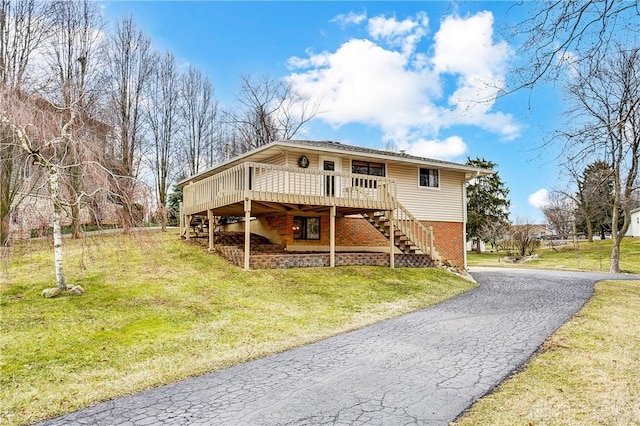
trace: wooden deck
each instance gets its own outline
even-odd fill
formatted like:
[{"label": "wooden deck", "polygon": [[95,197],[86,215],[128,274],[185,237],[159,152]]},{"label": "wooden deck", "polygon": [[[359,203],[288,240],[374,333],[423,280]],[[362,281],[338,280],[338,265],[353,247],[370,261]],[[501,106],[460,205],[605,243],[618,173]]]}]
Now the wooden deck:
[{"label": "wooden deck", "polygon": [[[297,168],[250,162],[245,162],[199,181],[188,183],[183,189],[183,200],[180,213],[181,234],[189,239],[189,225],[194,215],[207,215],[209,223],[213,223],[214,216],[244,216],[245,230],[244,268],[249,270],[250,240],[250,217],[264,214],[287,213],[330,212],[330,266],[335,266],[335,219],[338,214],[362,214],[370,219],[390,242],[390,266],[394,267],[394,246],[418,254],[428,254],[432,260],[439,257],[434,249],[433,230],[427,228],[397,201],[395,180],[384,177]],[[210,249],[213,247],[213,227],[209,226]]]},{"label": "wooden deck", "polygon": [[189,215],[205,214],[210,210],[214,210],[216,215],[243,215],[246,210],[245,203],[250,201],[252,214],[258,214],[274,212],[327,210],[328,207],[336,207],[342,213],[347,214],[368,211],[385,211],[394,210],[396,203],[396,187],[393,179],[382,177],[357,174],[305,169],[257,163],[246,162],[204,179],[185,186],[183,190],[182,214]]}]

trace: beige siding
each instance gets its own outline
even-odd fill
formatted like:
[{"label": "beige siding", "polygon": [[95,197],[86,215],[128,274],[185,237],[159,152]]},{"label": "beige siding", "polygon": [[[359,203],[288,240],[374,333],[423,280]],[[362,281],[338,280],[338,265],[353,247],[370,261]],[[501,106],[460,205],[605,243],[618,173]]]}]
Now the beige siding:
[{"label": "beige siding", "polygon": [[397,188],[397,198],[418,220],[464,222],[463,201],[463,193],[464,177],[462,173],[440,170],[440,188],[427,188],[419,186],[419,166],[405,165],[387,164],[387,177],[395,179]]}]

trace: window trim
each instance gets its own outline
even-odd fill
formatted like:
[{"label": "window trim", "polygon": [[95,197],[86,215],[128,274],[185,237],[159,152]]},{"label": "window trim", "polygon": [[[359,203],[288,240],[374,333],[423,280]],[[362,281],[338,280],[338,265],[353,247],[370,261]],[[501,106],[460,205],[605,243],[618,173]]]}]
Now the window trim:
[{"label": "window trim", "polygon": [[[416,186],[420,189],[433,190],[439,190],[441,187],[441,170],[436,168],[424,167],[418,167],[417,170],[418,185]],[[437,186],[431,186],[421,185],[421,177],[422,173],[420,172],[423,170],[433,170],[437,172],[437,180],[438,178]]]},{"label": "window trim", "polygon": [[[320,216],[294,216],[293,219],[294,228],[293,233],[293,237],[295,241],[317,241],[321,240],[321,221]],[[317,238],[308,238],[308,223],[309,219],[316,219],[318,227]],[[297,219],[301,221],[301,237],[296,237],[295,227]]]},{"label": "window trim", "polygon": [[[374,161],[355,159],[352,158],[350,161],[350,172],[353,174],[359,174],[365,176],[369,176],[380,177],[387,178],[387,164],[382,161]],[[382,175],[378,175],[367,173],[357,173],[353,171],[354,161],[357,162],[366,163],[369,172],[372,164],[378,164],[382,165],[382,169],[383,173]]]}]

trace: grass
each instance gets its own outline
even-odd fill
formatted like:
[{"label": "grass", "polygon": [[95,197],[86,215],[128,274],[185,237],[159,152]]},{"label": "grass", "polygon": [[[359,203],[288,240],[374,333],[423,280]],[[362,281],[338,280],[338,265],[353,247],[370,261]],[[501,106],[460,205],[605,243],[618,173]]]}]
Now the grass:
[{"label": "grass", "polygon": [[[604,281],[596,285],[594,295],[581,311],[549,338],[534,357],[518,372],[505,381],[494,391],[480,400],[456,422],[456,426],[489,425],[622,425],[640,424],[640,349],[640,281]],[[607,271],[609,267],[608,257],[611,250],[611,241],[596,241],[592,243],[580,242],[578,246],[558,247],[556,252],[549,248],[540,250],[541,258],[516,266],[532,268],[565,269]],[[640,239],[624,238],[621,245],[621,270],[640,274]],[[514,266],[498,262],[497,254],[479,254],[469,254],[469,264],[475,266]]]},{"label": "grass", "polygon": [[[609,271],[612,244],[610,240],[603,240],[593,242],[581,241],[576,244],[555,247],[556,251],[546,245],[536,251],[540,258],[516,265],[507,263],[495,253],[486,252],[480,254],[468,253],[468,266],[492,266],[528,268],[556,269],[602,271]],[[640,238],[624,238],[621,243],[620,269],[626,272],[640,274]]]},{"label": "grass", "polygon": [[501,384],[498,389],[475,404],[455,425],[460,426],[483,425],[640,425],[640,321],[640,281],[608,281],[598,283],[593,297],[577,315],[557,331],[543,346],[539,352],[523,369]]},{"label": "grass", "polygon": [[0,328],[0,425],[26,424],[74,410],[111,398],[215,370],[321,339],[440,302],[473,287],[471,283],[439,269],[394,269],[375,267],[353,267],[242,271],[207,253],[199,246],[181,241],[175,233],[148,231],[127,236],[120,234],[101,235],[79,241],[65,240],[65,269],[68,283],[86,288],[85,295],[45,299],[40,296],[41,289],[53,286],[54,279],[51,243],[45,240],[22,243],[13,247],[10,258],[0,265]]}]

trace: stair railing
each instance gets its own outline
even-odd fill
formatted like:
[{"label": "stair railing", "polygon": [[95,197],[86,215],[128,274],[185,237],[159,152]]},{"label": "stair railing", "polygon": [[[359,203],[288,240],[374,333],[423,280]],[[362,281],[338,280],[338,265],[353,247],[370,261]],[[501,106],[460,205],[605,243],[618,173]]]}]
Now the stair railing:
[{"label": "stair railing", "polygon": [[394,206],[393,215],[393,223],[389,230],[390,238],[394,238],[395,245],[395,231],[394,227],[400,231],[424,253],[428,254],[432,260],[436,260],[435,255],[433,229],[431,226],[427,227],[414,217],[412,213],[408,210],[398,201],[395,186],[392,188],[386,188],[388,195]]},{"label": "stair railing", "polygon": [[[393,225],[405,235],[421,250],[435,260],[433,231],[432,227],[427,227],[419,221],[400,203],[395,199],[395,208],[393,214]],[[393,230],[390,230],[392,237],[395,237]]]}]

